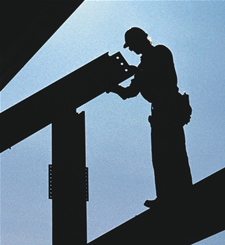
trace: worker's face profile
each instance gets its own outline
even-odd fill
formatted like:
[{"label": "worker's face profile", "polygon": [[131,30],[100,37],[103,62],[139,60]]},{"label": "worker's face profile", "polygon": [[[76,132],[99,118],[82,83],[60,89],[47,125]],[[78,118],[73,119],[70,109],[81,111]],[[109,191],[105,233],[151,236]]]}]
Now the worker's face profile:
[{"label": "worker's face profile", "polygon": [[132,41],[134,42],[129,42],[129,46],[128,46],[130,51],[134,51],[136,54],[140,54],[141,53],[140,44],[138,42]]},{"label": "worker's face profile", "polygon": [[137,47],[135,47],[129,46],[129,50],[134,52],[138,55],[141,54],[141,50]]}]

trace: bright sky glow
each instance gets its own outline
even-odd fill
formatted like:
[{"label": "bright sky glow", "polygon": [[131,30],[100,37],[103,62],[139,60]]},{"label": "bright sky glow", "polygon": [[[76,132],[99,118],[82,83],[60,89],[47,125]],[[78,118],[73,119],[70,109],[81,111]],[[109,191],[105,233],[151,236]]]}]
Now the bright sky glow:
[{"label": "bright sky glow", "polygon": [[[129,51],[122,48],[124,41],[124,33],[130,26],[138,26],[148,32],[153,41],[153,45],[164,44],[172,51],[178,78],[178,84],[181,92],[185,91],[190,95],[190,99],[193,109],[193,116],[190,124],[185,127],[188,154],[194,183],[223,168],[224,168],[225,116],[224,106],[225,102],[225,50],[224,46],[225,34],[225,2],[221,1],[89,1],[84,2],[56,33],[3,90],[1,94],[1,112],[85,64],[106,52],[113,54],[120,51],[129,63],[135,65],[139,64],[139,57]],[[86,111],[86,120],[87,164],[90,174],[90,201],[88,205],[88,237],[89,241],[124,222],[145,210],[143,204],[146,199],[154,199],[155,191],[150,149],[150,130],[147,120],[150,110],[150,106],[140,95],[136,98],[123,101],[115,94],[104,94],[78,109]],[[51,202],[48,198],[47,177],[48,166],[51,162],[51,127],[49,126],[1,154],[1,197],[2,245],[51,245]],[[220,245],[224,244],[225,233],[223,232],[197,244],[202,245],[215,244]]]}]

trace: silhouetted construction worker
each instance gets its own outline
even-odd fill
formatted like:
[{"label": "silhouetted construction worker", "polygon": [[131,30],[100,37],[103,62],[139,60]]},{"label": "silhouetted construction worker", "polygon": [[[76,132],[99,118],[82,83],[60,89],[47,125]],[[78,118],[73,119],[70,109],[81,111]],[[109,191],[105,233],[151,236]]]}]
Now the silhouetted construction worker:
[{"label": "silhouetted construction worker", "polygon": [[153,46],[147,34],[141,28],[133,27],[125,33],[125,41],[124,48],[129,47],[129,51],[134,51],[137,55],[141,54],[141,61],[129,86],[125,88],[119,85],[112,87],[110,91],[118,94],[123,99],[137,96],[139,92],[147,101],[151,103],[151,113],[149,120],[151,127],[151,136],[152,158],[155,178],[155,182],[157,198],[154,200],[146,200],[145,206],[150,207],[156,203],[161,203],[166,202],[174,198],[179,198],[187,193],[190,189],[192,185],[192,180],[186,150],[183,126],[189,122],[191,113],[188,95],[182,95],[178,92],[176,72],[174,66],[172,54],[168,48],[162,45]]}]

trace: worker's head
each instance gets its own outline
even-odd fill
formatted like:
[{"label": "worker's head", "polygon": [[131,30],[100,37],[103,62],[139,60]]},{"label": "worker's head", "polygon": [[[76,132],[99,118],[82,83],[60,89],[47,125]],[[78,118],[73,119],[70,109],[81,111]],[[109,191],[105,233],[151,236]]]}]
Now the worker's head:
[{"label": "worker's head", "polygon": [[125,34],[125,43],[123,47],[125,48],[129,47],[130,50],[136,52],[134,53],[138,54],[142,53],[144,47],[150,43],[152,42],[147,38],[148,36],[148,34],[146,33],[141,29],[137,27],[133,27],[129,29],[128,29]]}]

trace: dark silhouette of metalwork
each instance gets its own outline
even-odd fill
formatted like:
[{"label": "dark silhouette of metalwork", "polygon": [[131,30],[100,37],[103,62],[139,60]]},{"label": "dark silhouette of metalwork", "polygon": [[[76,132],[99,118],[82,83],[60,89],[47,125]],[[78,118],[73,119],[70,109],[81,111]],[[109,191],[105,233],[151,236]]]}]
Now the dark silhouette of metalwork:
[{"label": "dark silhouette of metalwork", "polygon": [[86,166],[85,155],[85,123],[84,112],[78,115],[74,110],[66,110],[66,113],[52,122],[52,175],[53,179],[52,186],[52,204],[53,238],[53,245],[77,243],[78,239],[80,244],[87,244],[86,205],[86,189],[85,170]]},{"label": "dark silhouette of metalwork", "polygon": [[119,52],[111,56],[106,53],[89,63],[56,82],[5,111],[0,114],[0,120],[1,124],[0,131],[0,152],[2,152],[48,125],[52,124],[52,166],[49,166],[49,196],[52,200],[53,224],[53,244],[56,245],[76,243],[78,240],[80,244],[87,244],[86,206],[86,202],[88,198],[87,172],[85,156],[85,120],[84,111],[80,114],[76,114],[76,108],[82,105],[105,92],[108,87],[108,83],[113,84],[120,83],[134,74],[133,67],[129,66],[123,57]]},{"label": "dark silhouette of metalwork", "polygon": [[11,0],[1,0],[0,5],[0,33],[1,37],[0,54],[0,92],[29,60],[67,19],[78,7],[82,4],[83,0],[78,0],[74,1],[68,0],[46,0],[42,1],[38,0],[17,0],[19,1]]},{"label": "dark silhouette of metalwork", "polygon": [[164,244],[183,245],[192,244],[224,230],[225,230],[225,200],[224,196],[225,180],[225,168],[193,185],[191,193],[185,200],[175,200],[168,204],[162,205],[157,208],[148,210],[136,216],[130,220],[112,230],[89,243],[90,245],[117,244],[121,245],[128,244],[149,244],[160,245]]},{"label": "dark silhouette of metalwork", "polygon": [[84,66],[73,72],[47,87],[10,108],[4,111],[0,115],[1,126],[0,133],[1,137],[0,148],[0,152],[5,150],[41,129],[50,124],[55,120],[61,118],[65,113],[65,111],[74,110],[84,104],[103,93],[108,89],[108,83],[120,83],[134,74],[132,67],[129,66],[121,54],[119,52],[111,56],[106,53]]},{"label": "dark silhouette of metalwork", "polygon": [[[134,74],[134,68],[128,65],[120,53],[110,56],[106,53],[95,60],[14,106],[0,114],[0,121],[1,153],[47,125],[52,124],[52,166],[49,174],[52,178],[50,194],[53,204],[53,245],[72,243],[76,243],[79,239],[79,244],[87,244],[86,204],[87,182],[86,178],[85,147],[85,138],[84,113],[76,114],[76,107],[109,90],[108,79],[111,78],[110,83],[118,84]],[[136,216],[122,225],[89,243],[94,245],[109,244],[127,244],[134,242],[141,244],[149,241],[154,244],[161,244],[166,240],[166,244],[191,244],[217,233],[225,229],[225,200],[224,196],[225,180],[225,168],[217,173],[193,185],[191,193],[184,198],[171,200]]]},{"label": "dark silhouette of metalwork", "polygon": [[[155,87],[150,97],[146,93],[148,86],[138,90],[136,81],[142,79],[150,74],[143,75],[149,60],[148,55],[144,57],[138,69],[129,65],[119,52],[111,56],[106,53],[84,66],[0,114],[0,152],[4,151],[48,125],[52,123],[52,163],[49,167],[49,196],[52,200],[53,208],[53,245],[78,243],[82,245],[87,244],[86,202],[88,198],[87,168],[85,158],[85,113],[77,114],[76,108],[105,92],[114,91],[119,93],[122,98],[135,96],[139,91],[149,102],[153,103],[153,112],[149,120],[153,130],[152,139],[156,148],[153,161],[156,177],[157,195],[165,197],[167,193],[174,193],[171,198],[155,203],[154,207],[128,221],[120,226],[89,243],[94,245],[109,244],[149,243],[156,244],[190,244],[215,234],[225,229],[225,200],[224,196],[225,180],[225,168],[220,171],[192,186],[188,166],[182,126],[189,121],[191,112],[187,95],[177,95],[175,104],[169,104],[174,119],[178,115],[182,122],[179,122],[179,132],[171,131],[167,139],[177,134],[176,147],[180,141],[181,148],[176,148],[178,157],[174,159],[175,153],[171,152],[173,147],[168,142],[162,147],[156,145],[165,140],[162,129],[168,132],[165,125],[158,126],[163,122],[161,112],[167,123],[170,118],[162,104],[154,99],[155,94],[163,96],[163,102],[173,101],[167,96],[177,94],[176,75],[172,62],[170,51],[163,46],[158,46],[155,57],[163,56],[166,63],[171,63],[170,70],[174,72],[162,72],[152,63],[154,70],[161,78],[165,77],[172,83],[165,87],[165,91],[160,91],[164,86]],[[11,0],[1,1],[1,28],[1,48],[0,57],[1,63],[0,80],[0,91],[65,20],[83,1],[67,1],[47,0],[43,2],[39,1],[23,1],[13,2],[14,11],[11,6]],[[165,177],[168,182],[168,189],[160,186],[163,182],[159,180],[162,170],[157,170],[158,162],[165,162],[165,158],[173,165],[173,169],[177,167],[178,162],[184,162],[186,170],[180,169],[174,179]],[[137,46],[139,39],[133,39],[130,31],[126,35],[126,42],[124,46],[140,54],[146,46]],[[116,85],[135,74],[135,77],[130,88],[124,89]],[[26,15],[25,22],[21,22],[22,18],[16,18],[16,23],[8,23],[5,19],[11,20],[10,13],[15,17],[17,13],[21,16]],[[19,35],[23,34],[23,39],[17,39],[16,45],[12,45],[15,39],[14,33],[18,30]],[[186,183],[191,185],[191,191],[182,191],[186,189]],[[12,27],[3,29],[2,23],[7,23]],[[166,155],[161,156],[157,154],[162,150]],[[26,23],[31,23],[30,27],[26,27]],[[183,185],[177,185],[185,179]],[[144,31],[141,35],[146,39]],[[50,24],[49,19],[55,19]],[[29,21],[31,17],[35,22]],[[186,194],[180,196],[181,192]]]}]

